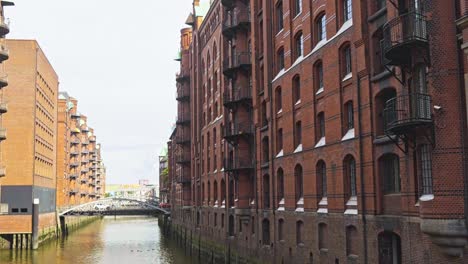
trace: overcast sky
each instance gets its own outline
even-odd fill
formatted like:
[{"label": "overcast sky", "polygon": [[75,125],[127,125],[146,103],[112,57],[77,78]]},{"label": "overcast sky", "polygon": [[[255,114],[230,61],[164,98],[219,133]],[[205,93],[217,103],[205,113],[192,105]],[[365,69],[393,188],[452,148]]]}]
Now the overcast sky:
[{"label": "overcast sky", "polygon": [[10,19],[11,32],[7,38],[36,39],[52,64],[60,79],[60,88],[79,100],[78,107],[80,112],[88,116],[89,125],[94,128],[99,141],[103,146],[103,158],[107,168],[108,183],[135,183],[140,179],[148,179],[152,182],[156,182],[158,173],[157,158],[169,137],[176,113],[175,88],[175,74],[178,70],[178,63],[173,60],[178,52],[180,32],[191,9],[192,0],[133,0],[129,1],[117,0],[83,0],[79,1],[49,0],[15,0],[16,7],[6,7],[5,16]]}]

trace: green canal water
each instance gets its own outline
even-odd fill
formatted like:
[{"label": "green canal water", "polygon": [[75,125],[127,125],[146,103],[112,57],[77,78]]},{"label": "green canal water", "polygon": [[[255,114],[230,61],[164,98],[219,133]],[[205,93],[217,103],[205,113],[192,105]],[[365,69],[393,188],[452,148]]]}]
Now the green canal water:
[{"label": "green canal water", "polygon": [[24,250],[19,251],[0,250],[0,264],[62,264],[100,264],[143,264],[150,263],[173,264],[186,264],[193,263],[176,244],[163,236],[156,218],[146,217],[107,217],[100,220],[96,221],[72,233],[66,238],[62,240],[49,243],[43,246],[38,250],[33,252]]}]

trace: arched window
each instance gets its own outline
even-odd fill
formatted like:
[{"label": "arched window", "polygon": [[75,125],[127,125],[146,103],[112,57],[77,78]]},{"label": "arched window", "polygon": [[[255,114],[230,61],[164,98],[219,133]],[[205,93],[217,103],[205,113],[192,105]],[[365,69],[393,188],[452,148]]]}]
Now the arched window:
[{"label": "arched window", "polygon": [[265,209],[269,209],[270,207],[270,179],[268,174],[267,174],[263,176],[263,205]]},{"label": "arched window", "polygon": [[341,77],[344,78],[348,78],[352,72],[352,62],[351,45],[348,43],[347,43],[340,49],[341,65]]},{"label": "arched window", "polygon": [[350,155],[346,156],[343,163],[344,174],[345,192],[346,190],[347,199],[358,196],[357,195],[356,176],[356,163],[354,158]]},{"label": "arched window", "polygon": [[284,240],[284,221],[283,219],[279,219],[278,224],[278,240],[280,241]]},{"label": "arched window", "polygon": [[226,184],[224,179],[222,179],[221,182],[221,202],[223,206],[225,204],[226,196]]},{"label": "arched window", "polygon": [[283,129],[281,128],[279,128],[276,137],[277,137],[276,148],[278,155],[279,155],[279,154],[283,149]]},{"label": "arched window", "polygon": [[296,245],[303,244],[303,225],[304,225],[302,221],[300,220],[296,222]]},{"label": "arched window", "polygon": [[270,224],[268,219],[264,219],[262,222],[262,237],[263,245],[269,245],[270,243]]},{"label": "arched window", "polygon": [[353,103],[352,101],[348,101],[345,105],[344,108],[345,112],[343,116],[344,117],[343,122],[344,120],[344,133],[352,129],[354,129],[354,114]]},{"label": "arched window", "polygon": [[207,186],[207,192],[208,200],[207,198],[208,202],[208,206],[209,205],[211,204],[211,188],[210,181],[208,181]]},{"label": "arched window", "polygon": [[285,65],[284,64],[284,48],[282,47],[278,50],[277,55],[277,62],[276,64],[277,68],[277,72],[279,72],[284,69]]},{"label": "arched window", "polygon": [[327,197],[327,180],[326,169],[326,165],[324,161],[321,160],[317,163],[316,168],[316,173],[317,187],[317,191],[318,197],[322,199]]},{"label": "arched window", "polygon": [[229,197],[228,201],[229,203],[229,207],[234,207],[234,180],[230,180],[229,183],[229,188],[228,193]]},{"label": "arched window", "polygon": [[327,242],[328,237],[328,233],[327,224],[323,223],[320,223],[318,227],[318,244],[319,250],[324,250],[328,249],[328,240]]},{"label": "arched window", "polygon": [[385,120],[384,111],[386,103],[389,100],[396,97],[396,93],[395,89],[391,88],[386,88],[377,94],[375,101],[375,105],[376,127],[376,132],[377,136],[380,136],[385,134]]},{"label": "arched window", "polygon": [[235,224],[234,216],[232,215],[230,215],[229,218],[229,224],[228,222],[229,231],[228,229],[229,236],[234,236],[234,232]]},{"label": "arched window", "polygon": [[294,2],[293,11],[294,17],[298,15],[302,12],[302,0],[293,0]]},{"label": "arched window", "polygon": [[295,180],[295,184],[296,204],[302,197],[303,199],[303,171],[302,166],[298,164],[295,168],[294,171]]},{"label": "arched window", "polygon": [[399,157],[394,154],[384,154],[379,160],[379,173],[383,184],[382,188],[384,194],[400,193],[401,189],[400,176]]},{"label": "arched window", "polygon": [[302,151],[302,149],[298,149],[302,143],[302,123],[301,121],[297,121],[295,125],[295,136],[294,138],[296,151]]},{"label": "arched window", "polygon": [[282,167],[277,170],[277,188],[278,188],[277,192],[278,198],[278,202],[279,202],[284,199],[284,175]]},{"label": "arched window", "polygon": [[264,137],[262,140],[262,156],[263,164],[267,164],[269,161],[269,141],[268,137]]},{"label": "arched window", "polygon": [[216,205],[218,202],[218,185],[216,180],[215,179],[213,186],[213,198]]},{"label": "arched window", "polygon": [[276,110],[278,112],[282,110],[282,92],[281,87],[277,87],[275,91],[275,100],[276,98],[275,102]]},{"label": "arched window", "polygon": [[296,34],[294,38],[294,47],[293,54],[295,59],[299,58],[299,57],[303,56],[304,45],[304,41],[302,32],[300,32]]},{"label": "arched window", "polygon": [[325,144],[325,117],[324,112],[319,112],[321,113],[318,113],[316,121],[316,142],[319,143],[322,141],[324,142],[320,144],[320,146]]},{"label": "arched window", "polygon": [[261,108],[262,106],[261,111],[262,109],[261,114],[261,122],[263,127],[267,126],[268,125],[267,112],[267,104],[265,100],[262,103]]},{"label": "arched window", "polygon": [[383,232],[378,235],[379,260],[379,264],[402,264],[401,245],[401,241],[400,237],[396,234],[392,232]]},{"label": "arched window", "polygon": [[293,103],[299,103],[301,99],[301,84],[300,77],[299,75],[295,75],[292,81],[293,95]]},{"label": "arched window", "polygon": [[204,205],[205,203],[205,183],[202,183],[202,199]]},{"label": "arched window", "polygon": [[316,89],[315,90],[317,94],[318,94],[324,91],[324,87],[323,70],[323,65],[321,61],[319,61],[315,64],[314,69],[315,81],[315,85]]},{"label": "arched window", "polygon": [[317,39],[317,43],[321,41],[322,41],[326,40],[327,36],[326,31],[326,17],[325,13],[322,13],[316,20],[316,25]]},{"label": "arched window", "polygon": [[350,0],[342,0],[343,18],[343,22],[345,22],[351,19],[352,19],[352,1]]},{"label": "arched window", "polygon": [[358,255],[358,249],[357,245],[359,244],[358,239],[358,235],[356,227],[355,227],[351,225],[346,227],[346,250],[347,256],[353,255],[356,256]]},{"label": "arched window", "polygon": [[277,32],[280,32],[283,28],[283,6],[282,1],[278,1],[277,5],[276,6],[276,16],[277,28]]}]

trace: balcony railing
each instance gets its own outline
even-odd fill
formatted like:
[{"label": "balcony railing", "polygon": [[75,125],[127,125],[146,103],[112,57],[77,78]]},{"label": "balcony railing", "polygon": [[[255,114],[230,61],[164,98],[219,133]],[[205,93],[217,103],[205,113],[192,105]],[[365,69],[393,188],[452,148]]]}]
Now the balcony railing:
[{"label": "balcony railing", "polygon": [[406,64],[410,61],[413,48],[422,49],[428,49],[428,37],[426,17],[418,12],[409,12],[393,19],[384,25],[383,30],[383,52],[388,64],[391,65],[402,65]]},{"label": "balcony railing", "polygon": [[190,122],[190,112],[179,112],[177,117],[176,124],[186,124]]},{"label": "balcony railing", "polygon": [[0,89],[4,87],[8,86],[8,77],[6,76],[1,76],[0,79]]},{"label": "balcony railing", "polygon": [[243,123],[238,122],[230,125],[226,125],[224,133],[224,138],[230,141],[242,136],[251,136],[253,133],[253,125],[247,122]]},{"label": "balcony railing", "polygon": [[0,62],[2,62],[9,59],[9,50],[5,47],[7,46],[1,45],[0,48]]},{"label": "balcony railing", "polygon": [[182,85],[179,87],[177,87],[176,96],[176,100],[180,101],[184,101],[189,99],[190,97],[190,92],[189,87],[183,86]]},{"label": "balcony railing", "polygon": [[0,141],[6,140],[7,136],[7,130],[5,128],[1,128],[0,131]]},{"label": "balcony railing", "polygon": [[431,113],[432,103],[430,95],[417,93],[401,95],[387,101],[384,109],[385,127],[386,131],[392,134],[403,134],[417,127],[431,125],[433,122]]},{"label": "balcony railing", "polygon": [[3,177],[7,176],[6,175],[6,167],[2,167],[4,166],[0,167],[0,178]]},{"label": "balcony railing", "polygon": [[72,113],[71,116],[71,118],[76,119],[80,118],[81,116],[81,114],[77,113]]},{"label": "balcony railing", "polygon": [[74,168],[72,167],[78,167],[79,165],[79,163],[75,161],[71,162],[70,163],[70,167]]},{"label": "balcony railing", "polygon": [[70,142],[72,145],[76,145],[80,143],[80,140],[77,138],[72,138],[70,141]]},{"label": "balcony railing", "polygon": [[227,16],[225,22],[224,20],[222,31],[223,35],[227,37],[228,38],[233,38],[236,33],[241,30],[246,31],[250,29],[250,16],[249,12],[246,11],[248,10],[236,10],[236,11]]},{"label": "balcony railing", "polygon": [[234,53],[230,58],[226,58],[223,63],[223,74],[229,77],[233,77],[234,73],[239,70],[250,70],[251,68],[251,53],[249,52],[237,52],[239,53]]},{"label": "balcony railing", "polygon": [[183,168],[177,173],[176,178],[176,182],[179,183],[189,183],[191,182],[191,178],[190,169],[188,168]]},{"label": "balcony railing", "polygon": [[225,7],[229,9],[233,7],[235,0],[221,0],[221,4]]},{"label": "balcony railing", "polygon": [[224,168],[226,172],[230,172],[246,170],[250,170],[254,169],[254,160],[247,157],[234,157],[236,158],[229,159],[225,159],[224,162]]},{"label": "balcony railing", "polygon": [[235,88],[230,91],[229,90],[225,91],[224,95],[223,96],[223,102],[224,106],[231,109],[240,103],[247,103],[251,106],[252,94],[252,89],[248,86],[241,86]]},{"label": "balcony railing", "polygon": [[176,81],[178,82],[182,82],[190,80],[190,72],[186,70],[182,70],[182,71],[176,74]]},{"label": "balcony railing", "polygon": [[78,175],[73,173],[71,174],[69,174],[68,177],[70,180],[74,180],[78,178]]},{"label": "balcony railing", "polygon": [[190,163],[191,157],[190,152],[185,151],[183,152],[176,153],[176,162],[180,164],[189,163]]},{"label": "balcony railing", "polygon": [[0,114],[3,114],[8,112],[8,104],[5,102],[1,102],[0,105]]},{"label": "balcony railing", "polygon": [[0,22],[0,36],[4,36],[10,32],[9,23],[8,21],[5,21],[5,19],[2,19]]},{"label": "balcony railing", "polygon": [[190,133],[186,132],[178,132],[176,135],[175,140],[176,144],[187,144],[191,142],[191,138]]}]

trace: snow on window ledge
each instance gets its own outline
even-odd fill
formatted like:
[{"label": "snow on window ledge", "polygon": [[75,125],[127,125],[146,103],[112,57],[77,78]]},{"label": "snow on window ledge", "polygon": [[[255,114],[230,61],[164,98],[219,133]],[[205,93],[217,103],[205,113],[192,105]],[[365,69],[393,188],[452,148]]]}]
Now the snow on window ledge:
[{"label": "snow on window ledge", "polygon": [[303,149],[302,144],[299,144],[295,150],[294,153],[302,152]]},{"label": "snow on window ledge", "polygon": [[432,194],[424,194],[426,195],[422,195],[419,199],[421,201],[430,201],[434,199],[434,195]]},{"label": "snow on window ledge", "polygon": [[352,72],[348,73],[342,80],[342,82],[343,82],[352,78]]},{"label": "snow on window ledge", "polygon": [[325,137],[322,137],[315,146],[315,148],[321,147],[325,145],[326,145],[326,141]]},{"label": "snow on window ledge", "polygon": [[346,204],[348,206],[357,206],[357,198],[356,196],[352,196],[348,201]]},{"label": "snow on window ledge", "polygon": [[282,148],[278,154],[277,154],[276,158],[281,157],[284,155],[284,152]]},{"label": "snow on window ledge", "polygon": [[358,210],[356,209],[349,209],[345,210],[344,214],[347,215],[356,215],[358,214]]},{"label": "snow on window ledge", "polygon": [[349,129],[345,135],[343,137],[341,141],[343,141],[355,138],[355,129],[353,128],[351,129]]},{"label": "snow on window ledge", "polygon": [[319,203],[319,205],[328,205],[328,201],[327,197],[323,197]]},{"label": "snow on window ledge", "polygon": [[316,93],[316,95],[322,94],[321,93],[324,91],[324,87],[320,87]]},{"label": "snow on window ledge", "polygon": [[319,208],[317,211],[317,213],[327,214],[328,213],[328,209],[326,208]]}]

